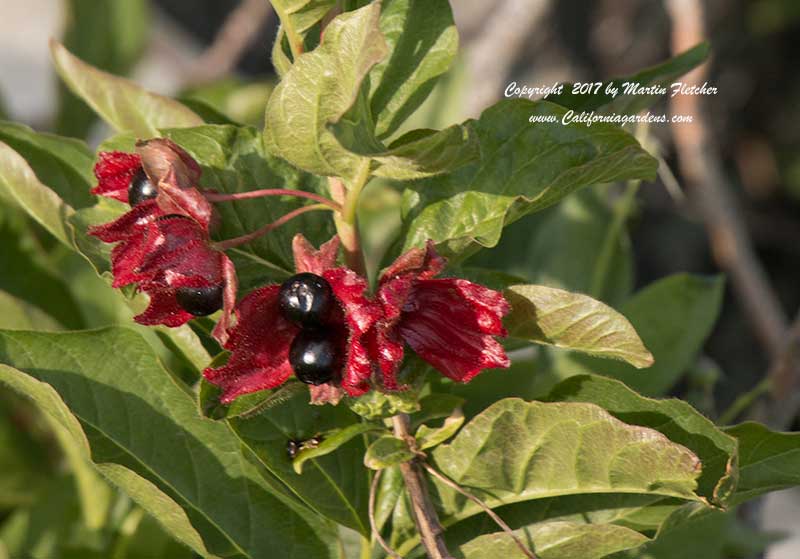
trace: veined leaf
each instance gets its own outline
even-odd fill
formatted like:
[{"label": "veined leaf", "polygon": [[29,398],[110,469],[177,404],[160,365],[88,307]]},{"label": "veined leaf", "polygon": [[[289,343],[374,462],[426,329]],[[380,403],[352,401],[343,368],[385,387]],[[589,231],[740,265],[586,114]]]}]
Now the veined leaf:
[{"label": "veined leaf", "polygon": [[[442,252],[449,256],[460,255],[478,245],[488,247],[496,245],[504,227],[525,215],[548,207],[581,187],[620,180],[647,179],[655,176],[657,162],[644,151],[632,136],[615,126],[598,126],[561,125],[560,120],[566,109],[550,103],[507,99],[487,109],[473,125],[480,143],[481,159],[448,174],[418,181],[405,193],[404,218],[406,233],[403,250],[423,245],[430,239],[434,240]],[[528,122],[530,118],[543,120],[535,123]]]},{"label": "veined leaf", "polygon": [[[515,531],[517,536],[541,559],[601,559],[613,553],[636,547],[648,541],[647,537],[631,529],[610,524],[583,524],[567,522],[552,522],[538,524]],[[461,546],[460,550],[464,559],[526,559],[526,556],[504,531],[481,536]]]},{"label": "veined leaf", "polygon": [[506,297],[513,309],[505,321],[511,336],[536,342],[625,361],[637,368],[648,367],[653,364],[653,358],[640,339],[633,327],[624,316],[608,306],[585,295],[548,287],[532,285],[517,285],[505,290]]},{"label": "veined leaf", "polygon": [[387,55],[387,46],[378,26],[381,5],[374,3],[355,11],[339,15],[326,27],[324,41],[317,49],[298,58],[271,95],[266,110],[264,138],[268,150],[304,170],[323,175],[334,175],[348,178],[353,176],[364,159],[343,147],[328,128],[328,124],[342,120],[357,145],[370,145],[378,152],[381,147],[372,137],[371,117],[360,93],[363,80],[372,67]]},{"label": "veined leaf", "polygon": [[[355,415],[343,406],[310,406],[308,389],[293,392],[290,398],[252,417],[229,418],[228,423],[242,444],[252,451],[254,460],[264,475],[279,480],[311,509],[326,517],[366,535],[370,533],[367,513],[368,477],[362,463],[365,447],[362,437],[350,436],[363,425]],[[332,438],[325,450],[338,444],[336,451],[315,457],[306,457],[302,475],[298,474],[287,449],[288,440],[305,441],[313,437],[321,437],[321,444]],[[336,439],[339,430],[347,430],[343,440]]]},{"label": "veined leaf", "polygon": [[687,558],[722,559],[727,530],[731,517],[723,511],[695,503],[688,503],[673,512],[659,528],[654,539],[638,548],[613,555],[613,559],[683,559]]},{"label": "veined leaf", "polygon": [[89,191],[95,180],[93,173],[94,156],[85,143],[74,139],[35,131],[24,125],[8,122],[0,122],[0,139],[25,159],[35,172],[38,179],[56,193],[66,204],[76,209],[92,205],[93,199]]},{"label": "veined leaf", "polygon": [[371,109],[376,121],[376,134],[381,138],[388,137],[417,109],[428,96],[436,83],[437,78],[448,70],[458,50],[458,35],[449,2],[445,0],[385,0],[380,19],[380,29],[386,39],[390,55],[374,67],[370,74],[371,91],[370,96]]},{"label": "veined leaf", "polygon": [[83,100],[112,127],[119,132],[130,132],[141,138],[157,137],[161,128],[198,126],[204,123],[202,119],[186,107],[171,99],[148,92],[132,82],[97,69],[74,56],[61,44],[54,40],[51,43],[51,51],[56,70],[73,93]]},{"label": "veined leaf", "polygon": [[[148,0],[106,0],[100,3],[93,0],[69,0],[65,3],[66,23],[63,40],[66,48],[75,55],[93,66],[116,75],[126,75],[138,59],[146,46],[150,27]],[[60,84],[59,108],[56,120],[56,128],[59,133],[75,137],[86,137],[95,119],[92,110]]]},{"label": "veined leaf", "polygon": [[72,247],[73,241],[68,222],[69,217],[74,213],[74,209],[66,203],[54,192],[39,180],[35,172],[24,158],[8,145],[0,141],[0,188],[5,196],[9,197],[21,206],[27,213],[65,245]]},{"label": "veined leaf", "polygon": [[437,447],[433,452],[434,461],[443,472],[456,482],[491,495],[490,502],[496,504],[582,493],[625,493],[668,496],[697,501],[702,500],[695,493],[702,466],[698,457],[686,448],[671,441],[655,430],[623,423],[593,404],[527,402],[512,398],[499,401],[466,424],[451,443]]},{"label": "veined leaf", "polygon": [[0,369],[2,381],[33,400],[45,412],[68,427],[72,436],[96,464],[114,464],[114,482],[156,517],[166,514],[163,526],[202,555],[241,557],[290,557],[297,553],[312,557],[333,557],[332,536],[325,524],[294,500],[277,480],[262,477],[250,463],[230,430],[223,424],[200,418],[191,395],[177,385],[162,367],[145,341],[134,332],[120,327],[88,332],[49,334],[29,332],[0,332],[0,362],[15,366]]},{"label": "veined leaf", "polygon": [[738,440],[740,457],[740,477],[738,487],[732,499],[732,504],[738,504],[768,492],[800,485],[800,433],[784,433],[771,431],[765,426],[752,421],[725,429],[727,433]]},{"label": "veined leaf", "polygon": [[544,400],[552,401],[595,403],[620,420],[630,424],[653,428],[667,436],[670,440],[685,446],[694,452],[702,462],[703,470],[698,482],[698,494],[720,505],[725,505],[735,487],[738,476],[738,446],[734,436],[725,433],[712,422],[685,402],[677,399],[658,400],[641,396],[619,381],[596,375],[576,375],[558,384]]},{"label": "veined leaf", "polygon": [[316,446],[308,448],[302,449],[293,460],[293,468],[297,474],[301,474],[303,465],[306,461],[323,456],[335,451],[344,444],[356,437],[372,431],[379,431],[383,430],[380,426],[367,423],[355,423],[353,424],[325,435],[322,441]]},{"label": "veined leaf", "polygon": [[677,382],[695,357],[716,321],[720,308],[724,285],[721,278],[711,278],[679,274],[659,281],[643,289],[621,306],[620,311],[629,320],[644,343],[653,354],[655,362],[645,375],[627,364],[570,353],[559,355],[554,367],[573,373],[597,373],[619,379],[638,392],[651,396],[662,395]]},{"label": "veined leaf", "polygon": [[[304,45],[307,33],[329,13],[337,4],[336,0],[273,0],[271,3],[281,22],[282,33],[293,43],[302,50]],[[275,44],[280,44],[280,35]]]},{"label": "veined leaf", "polygon": [[369,468],[376,470],[380,470],[406,462],[414,458],[414,454],[411,450],[406,442],[396,437],[389,435],[384,435],[375,440],[367,449],[364,459],[364,465]]}]

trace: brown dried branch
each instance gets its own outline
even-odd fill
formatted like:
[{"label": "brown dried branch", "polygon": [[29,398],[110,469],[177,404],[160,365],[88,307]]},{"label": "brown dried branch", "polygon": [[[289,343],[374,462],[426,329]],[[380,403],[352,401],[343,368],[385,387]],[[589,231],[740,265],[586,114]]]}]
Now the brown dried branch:
[{"label": "brown dried branch", "polygon": [[[453,559],[446,546],[443,536],[444,531],[429,495],[427,483],[419,458],[417,458],[399,465],[411,503],[413,517],[423,545],[430,559]],[[392,417],[395,436],[404,440],[408,440],[413,437],[410,433],[410,421],[407,414],[399,414]]]},{"label": "brown dried branch", "polygon": [[[689,184],[697,204],[704,217],[709,234],[712,252],[718,265],[731,277],[734,289],[755,331],[757,338],[771,359],[777,358],[783,348],[787,322],[777,297],[769,283],[765,272],[756,255],[735,199],[729,188],[709,129],[700,95],[677,95],[671,98],[671,113],[678,115],[692,115],[693,122],[673,125],[672,131],[684,180]],[[667,0],[666,6],[673,24],[672,51],[677,54],[705,40],[703,28],[704,14],[700,0]],[[691,84],[704,83],[706,67],[699,67],[684,79]]]},{"label": "brown dried branch", "polygon": [[262,28],[269,20],[273,13],[268,0],[241,0],[240,5],[228,16],[215,37],[213,42],[195,62],[189,74],[188,82],[193,84],[210,82],[228,75],[235,67],[247,49],[253,42]]},{"label": "brown dried branch", "polygon": [[[783,429],[789,426],[800,408],[800,313],[790,327],[776,295],[769,283],[765,272],[757,258],[736,202],[727,185],[698,96],[678,95],[671,100],[673,114],[694,115],[693,123],[673,126],[673,133],[684,178],[691,184],[709,231],[713,253],[719,266],[730,275],[737,295],[742,304],[760,342],[772,363],[767,374],[770,385],[770,400],[754,411],[756,416],[774,428]],[[672,51],[677,54],[704,40],[703,24],[704,14],[701,0],[667,0],[667,7],[673,26]],[[703,66],[685,78],[690,83],[703,83],[706,74]]]},{"label": "brown dried branch", "polygon": [[469,57],[469,69],[471,76],[471,86],[467,108],[468,114],[475,115],[497,100],[501,96],[506,84],[505,82],[513,65],[523,53],[522,48],[546,15],[550,4],[549,0],[506,0],[500,5],[495,7],[489,20],[483,23],[482,31],[468,47]]},{"label": "brown dried branch", "polygon": [[476,496],[468,492],[458,484],[439,472],[429,464],[425,463],[423,465],[428,473],[452,489],[456,491],[478,505],[507,535],[511,537],[516,544],[525,555],[531,559],[536,559],[536,556],[502,519],[489,506]]}]

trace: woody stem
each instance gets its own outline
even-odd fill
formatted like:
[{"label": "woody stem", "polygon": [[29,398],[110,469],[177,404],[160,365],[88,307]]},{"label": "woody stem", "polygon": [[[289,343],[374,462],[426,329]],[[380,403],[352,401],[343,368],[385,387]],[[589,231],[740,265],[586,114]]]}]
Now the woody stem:
[{"label": "woody stem", "polygon": [[313,211],[326,210],[331,211],[329,206],[321,204],[316,204],[298,208],[288,213],[274,221],[252,232],[242,236],[229,239],[215,243],[215,247],[219,250],[225,250],[239,246],[248,243],[286,223],[292,219],[305,213]]},{"label": "woody stem", "polygon": [[340,212],[343,210],[341,205],[323,196],[309,192],[292,189],[262,189],[252,191],[229,194],[220,193],[208,191],[204,193],[205,198],[210,202],[219,202],[241,200],[270,196],[291,196],[313,200],[320,203],[328,206],[335,211]]},{"label": "woody stem", "polygon": [[[444,531],[430,497],[426,478],[419,458],[415,458],[399,465],[411,503],[413,517],[423,545],[430,559],[453,559],[446,546],[443,536]],[[410,420],[407,414],[402,413],[391,417],[395,436],[404,440],[409,440],[412,436],[410,432]]]}]

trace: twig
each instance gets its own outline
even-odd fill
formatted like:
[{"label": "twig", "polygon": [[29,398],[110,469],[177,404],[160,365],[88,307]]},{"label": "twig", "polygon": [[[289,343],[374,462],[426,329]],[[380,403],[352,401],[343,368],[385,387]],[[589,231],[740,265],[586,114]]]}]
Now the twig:
[{"label": "twig", "polygon": [[232,71],[247,49],[257,37],[259,32],[269,19],[273,13],[267,0],[242,0],[239,6],[231,12],[219,30],[212,43],[194,63],[188,79],[189,83],[206,83],[227,75]]},{"label": "twig", "polygon": [[482,27],[482,32],[469,47],[469,69],[471,76],[471,85],[468,114],[473,115],[477,114],[501,96],[507,78],[511,68],[520,55],[524,54],[522,48],[531,35],[533,30],[540,24],[550,4],[549,0],[506,0],[499,6],[495,7],[490,18]]},{"label": "twig", "polygon": [[[677,95],[671,98],[672,114],[693,116],[692,123],[675,124],[672,129],[683,178],[691,185],[708,230],[713,254],[719,266],[730,275],[735,290],[755,330],[755,334],[771,359],[776,359],[782,351],[787,322],[777,297],[769,284],[766,274],[757,258],[733,196],[726,182],[723,170],[713,144],[699,96],[691,95]],[[672,51],[676,54],[704,41],[703,25],[704,15],[700,0],[667,0],[666,5],[673,24]],[[706,69],[700,66],[684,79],[690,83],[703,83]]]},{"label": "twig", "polygon": [[798,313],[788,331],[785,344],[781,352],[773,362],[767,374],[769,385],[770,402],[758,410],[759,418],[774,428],[784,430],[790,427],[800,408],[800,393],[798,389],[800,385],[800,313]]},{"label": "twig", "polygon": [[219,250],[225,250],[236,247],[250,242],[284,224],[294,218],[308,212],[314,211],[325,210],[330,211],[331,208],[322,204],[313,204],[315,205],[303,206],[288,213],[274,221],[248,234],[215,243],[215,247]]},{"label": "twig", "polygon": [[375,502],[378,484],[383,472],[382,470],[378,470],[375,474],[370,487],[370,490],[368,506],[368,512],[371,529],[374,536],[379,544],[392,559],[403,559],[401,555],[400,555],[389,546],[380,533],[375,520]]},{"label": "twig", "polygon": [[341,212],[343,208],[339,204],[323,196],[309,192],[291,189],[262,189],[257,190],[228,194],[209,191],[203,192],[204,197],[211,202],[219,202],[240,200],[271,196],[290,196],[310,199],[325,205],[336,211]]},{"label": "twig", "polygon": [[526,546],[513,531],[489,506],[476,496],[463,489],[460,485],[450,479],[427,463],[423,463],[423,466],[429,474],[475,503],[489,515],[494,521],[505,533],[511,537],[523,553],[531,559],[536,559],[535,554],[530,550]]},{"label": "twig", "polygon": [[[413,517],[423,545],[430,559],[453,559],[447,548],[442,535],[444,531],[429,495],[427,483],[418,457],[399,465],[411,503]],[[407,414],[402,413],[392,417],[395,436],[404,440],[410,440],[410,420]]]}]

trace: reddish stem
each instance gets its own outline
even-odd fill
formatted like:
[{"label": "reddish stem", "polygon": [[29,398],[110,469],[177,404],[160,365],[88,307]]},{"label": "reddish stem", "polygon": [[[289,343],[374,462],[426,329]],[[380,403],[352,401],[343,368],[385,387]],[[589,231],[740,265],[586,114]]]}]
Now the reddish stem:
[{"label": "reddish stem", "polygon": [[215,243],[216,248],[220,250],[225,250],[239,246],[248,243],[286,223],[292,219],[307,212],[323,210],[330,210],[327,206],[315,204],[298,208],[288,213],[274,221],[248,234]]},{"label": "reddish stem", "polygon": [[337,212],[341,212],[342,206],[323,196],[316,194],[299,190],[289,189],[262,189],[258,190],[231,194],[227,194],[208,191],[204,192],[206,199],[211,202],[219,202],[241,200],[270,196],[291,196],[310,199],[330,207]]}]

